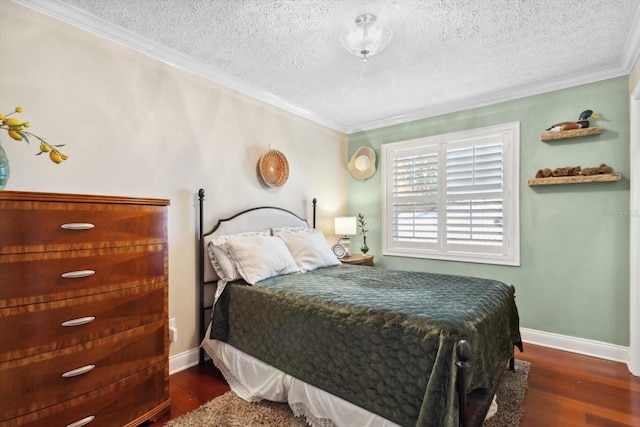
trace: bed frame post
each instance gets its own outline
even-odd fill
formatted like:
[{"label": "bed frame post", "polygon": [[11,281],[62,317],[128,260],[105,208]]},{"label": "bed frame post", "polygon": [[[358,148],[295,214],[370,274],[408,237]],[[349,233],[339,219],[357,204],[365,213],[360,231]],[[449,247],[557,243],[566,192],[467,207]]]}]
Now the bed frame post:
[{"label": "bed frame post", "polygon": [[316,228],[316,215],[317,199],[315,198],[314,197],[312,201],[313,211],[312,228]]},{"label": "bed frame post", "polygon": [[[202,342],[205,334],[203,316],[204,294],[204,254],[203,237],[204,233],[203,222],[203,205],[205,193],[204,189],[199,189],[198,193],[199,201],[199,218],[198,261],[199,262],[198,275],[199,284],[198,289],[198,308],[197,312],[199,329],[199,334],[200,342]],[[199,348],[199,363],[201,366],[204,362],[204,349]]]},{"label": "bed frame post", "polygon": [[[515,349],[514,351],[514,355],[509,361],[509,370],[513,372],[514,370],[515,372]],[[514,343],[514,346],[518,347],[518,348],[522,353],[524,351],[523,344],[522,340],[518,341],[520,342]],[[512,292],[512,295],[515,301],[516,295],[515,297],[516,290],[514,284],[509,284],[510,288]]]},{"label": "bed frame post", "polygon": [[458,368],[457,377],[457,384],[459,399],[459,426],[464,427],[467,425],[466,414],[467,416],[467,375],[470,365],[468,361],[469,360],[471,351],[470,346],[465,340],[460,340],[457,345],[456,354],[457,352],[458,361],[456,364]]}]

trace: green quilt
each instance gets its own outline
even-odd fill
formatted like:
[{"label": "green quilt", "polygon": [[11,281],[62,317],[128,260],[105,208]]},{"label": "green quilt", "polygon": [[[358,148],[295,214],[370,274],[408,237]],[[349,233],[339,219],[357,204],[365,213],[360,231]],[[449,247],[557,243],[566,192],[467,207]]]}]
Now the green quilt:
[{"label": "green quilt", "polygon": [[465,338],[471,346],[471,365],[468,378],[470,389],[491,386],[496,364],[513,356],[513,345],[520,343],[519,322],[512,287],[497,281],[477,278],[356,266],[340,265],[304,273],[270,278],[252,286],[237,282],[228,284],[214,310],[211,338],[221,340],[291,375],[403,426],[458,427],[458,400],[455,385],[456,360],[455,348],[458,341]]}]

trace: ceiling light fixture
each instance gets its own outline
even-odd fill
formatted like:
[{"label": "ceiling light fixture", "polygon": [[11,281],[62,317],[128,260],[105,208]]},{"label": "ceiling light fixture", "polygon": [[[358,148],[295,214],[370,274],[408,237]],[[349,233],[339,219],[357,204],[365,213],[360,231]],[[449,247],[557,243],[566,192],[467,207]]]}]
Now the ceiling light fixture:
[{"label": "ceiling light fixture", "polygon": [[343,47],[349,52],[354,55],[362,58],[363,62],[366,62],[368,58],[380,53],[389,43],[393,34],[389,27],[380,23],[374,14],[366,13],[357,17],[354,22],[354,25],[347,28],[340,34],[340,40]]}]

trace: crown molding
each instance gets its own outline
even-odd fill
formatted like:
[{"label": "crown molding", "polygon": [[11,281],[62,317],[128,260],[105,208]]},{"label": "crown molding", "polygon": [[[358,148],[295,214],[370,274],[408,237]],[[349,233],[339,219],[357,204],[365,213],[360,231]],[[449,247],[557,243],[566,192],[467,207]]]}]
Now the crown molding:
[{"label": "crown molding", "polygon": [[273,94],[263,90],[251,84],[237,79],[227,74],[214,70],[202,63],[131,32],[104,21],[67,4],[52,0],[11,0],[14,2],[88,32],[144,54],[165,63],[196,75],[222,86],[284,110],[311,121],[342,133],[346,133],[347,126],[331,119],[316,114],[289,102]]},{"label": "crown molding", "polygon": [[640,9],[637,11],[632,29],[626,42],[621,61],[617,66],[594,70],[533,85],[526,85],[463,100],[451,102],[405,114],[362,123],[355,125],[348,125],[309,111],[244,81],[239,80],[227,74],[216,71],[202,63],[102,20],[92,16],[74,7],[56,0],[11,0],[16,3],[64,22],[68,24],[132,49],[232,90],[281,109],[316,123],[347,135],[415,121],[441,115],[495,104],[627,75],[640,55]]},{"label": "crown molding", "polygon": [[442,104],[429,108],[393,117],[368,122],[355,126],[347,127],[347,134],[377,129],[384,127],[401,124],[437,116],[486,106],[560,90],[609,79],[628,75],[632,67],[617,66],[561,78],[535,85],[526,85],[471,98]]},{"label": "crown molding", "polygon": [[632,24],[631,30],[625,44],[622,54],[622,65],[629,75],[636,61],[640,60],[640,8],[638,8]]}]

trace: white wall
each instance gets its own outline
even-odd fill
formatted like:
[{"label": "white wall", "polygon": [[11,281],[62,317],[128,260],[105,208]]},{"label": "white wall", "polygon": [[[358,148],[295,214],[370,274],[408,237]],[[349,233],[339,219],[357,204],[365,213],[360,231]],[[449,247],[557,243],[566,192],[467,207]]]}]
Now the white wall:
[{"label": "white wall", "polygon": [[[195,308],[196,280],[197,190],[202,187],[206,190],[207,227],[211,227],[216,219],[256,205],[278,205],[311,219],[311,198],[319,199],[318,225],[331,241],[333,215],[346,213],[346,136],[191,75],[181,70],[5,0],[0,0],[0,112],[6,114],[19,104],[25,111],[19,117],[30,121],[32,132],[45,137],[51,144],[67,144],[61,149],[70,159],[57,166],[44,156],[36,157],[37,145],[14,141],[2,132],[0,138],[10,160],[11,174],[7,190],[75,193],[167,198],[172,202],[169,211],[169,247],[170,317],[176,317],[180,337],[171,347],[172,356],[198,346]],[[270,147],[282,151],[290,162],[290,179],[281,189],[263,189],[257,180],[256,165],[259,158]]]}]

